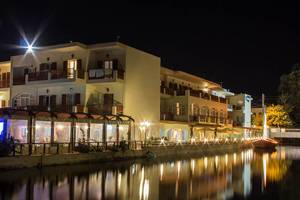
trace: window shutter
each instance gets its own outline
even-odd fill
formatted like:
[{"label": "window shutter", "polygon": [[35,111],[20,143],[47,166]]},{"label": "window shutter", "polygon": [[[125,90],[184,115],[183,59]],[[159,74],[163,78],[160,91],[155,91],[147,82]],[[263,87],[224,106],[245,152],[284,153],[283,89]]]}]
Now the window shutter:
[{"label": "window shutter", "polygon": [[51,95],[50,98],[50,103],[51,107],[52,107],[56,105],[56,95]]},{"label": "window shutter", "polygon": [[8,88],[10,84],[10,72],[7,72],[7,82],[6,80],[7,83]]},{"label": "window shutter", "polygon": [[66,75],[67,73],[68,61],[64,61],[63,64],[63,71]]},{"label": "window shutter", "polygon": [[53,69],[53,71],[56,70],[57,70],[57,63],[56,62],[52,62],[50,67],[52,71]]},{"label": "window shutter", "polygon": [[39,97],[39,106],[43,106],[44,104],[44,97],[45,96],[41,95]]},{"label": "window shutter", "polygon": [[118,60],[117,59],[113,59],[113,70],[117,70],[118,68]]},{"label": "window shutter", "polygon": [[62,94],[62,105],[67,105],[67,95],[66,94]]},{"label": "window shutter", "polygon": [[74,100],[75,104],[76,105],[80,105],[80,93],[76,93],[75,96],[75,102]]},{"label": "window shutter", "polygon": [[80,70],[82,70],[82,60],[81,59],[77,59],[77,68],[78,72]]},{"label": "window shutter", "polygon": [[2,108],[5,107],[6,107],[6,101],[5,100],[1,100],[1,104]]}]

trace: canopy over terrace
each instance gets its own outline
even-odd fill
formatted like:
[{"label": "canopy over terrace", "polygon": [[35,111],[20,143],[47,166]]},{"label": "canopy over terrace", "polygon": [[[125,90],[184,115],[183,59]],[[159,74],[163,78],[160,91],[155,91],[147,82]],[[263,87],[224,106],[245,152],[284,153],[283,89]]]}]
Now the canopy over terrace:
[{"label": "canopy over terrace", "polygon": [[0,109],[0,126],[2,139],[12,137],[16,139],[21,143],[70,143],[74,144],[77,142],[103,142],[110,141],[119,142],[120,139],[129,140],[131,139],[131,126],[134,121],[130,116],[122,115],[102,115],[83,113],[62,113],[47,111],[37,111],[13,109],[9,108]]}]

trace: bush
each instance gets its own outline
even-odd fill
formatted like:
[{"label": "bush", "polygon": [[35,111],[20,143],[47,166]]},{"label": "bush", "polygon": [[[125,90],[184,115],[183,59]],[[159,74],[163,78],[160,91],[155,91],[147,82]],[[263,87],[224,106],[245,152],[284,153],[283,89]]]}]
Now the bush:
[{"label": "bush", "polygon": [[75,147],[75,150],[81,153],[89,153],[90,152],[90,148],[88,144],[79,142],[77,147]]},{"label": "bush", "polygon": [[120,143],[119,148],[123,151],[128,150],[129,149],[129,145],[125,143],[127,142],[124,140],[123,139]]}]

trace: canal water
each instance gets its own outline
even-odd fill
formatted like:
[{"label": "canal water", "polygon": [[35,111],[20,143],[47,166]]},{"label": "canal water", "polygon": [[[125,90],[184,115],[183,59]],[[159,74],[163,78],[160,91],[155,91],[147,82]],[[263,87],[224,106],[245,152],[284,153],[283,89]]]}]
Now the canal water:
[{"label": "canal water", "polygon": [[115,199],[144,200],[151,199],[156,200],[160,199],[164,200],[173,199],[300,199],[300,147],[279,147],[275,152],[257,152],[251,149],[237,152],[204,157],[196,157],[183,159],[153,160],[145,161],[145,160],[125,162],[69,166],[50,167],[42,169],[32,169],[8,171],[0,172],[0,199],[36,199],[40,200],[55,199]]}]

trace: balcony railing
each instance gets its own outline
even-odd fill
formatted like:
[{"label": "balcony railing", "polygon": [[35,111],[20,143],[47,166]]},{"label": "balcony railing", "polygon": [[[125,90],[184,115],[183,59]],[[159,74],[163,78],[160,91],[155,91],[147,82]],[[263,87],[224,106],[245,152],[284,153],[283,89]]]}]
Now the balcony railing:
[{"label": "balcony railing", "polygon": [[27,82],[40,81],[46,81],[55,80],[59,79],[72,80],[76,79],[76,77],[80,79],[84,79],[84,71],[82,70],[77,70],[72,73],[67,74],[67,72],[62,70],[51,70],[53,71],[49,71],[31,72],[29,73],[24,76],[17,77],[13,77],[13,85],[23,85],[27,83]]},{"label": "balcony railing", "polygon": [[190,96],[200,98],[217,102],[226,104],[227,103],[226,98],[219,97],[199,90],[191,90],[193,89],[187,90],[175,90],[162,85],[161,87],[160,85],[160,91],[162,94],[166,94],[172,96],[176,95],[177,96],[184,96],[186,95],[186,91],[189,91]]},{"label": "balcony railing", "polygon": [[190,122],[203,123],[220,124],[232,124],[232,120],[228,118],[216,116],[208,115],[193,115],[195,116],[190,116]]},{"label": "balcony railing", "polygon": [[[82,105],[49,105],[51,106],[43,105],[33,105],[31,106],[22,107],[23,110],[24,109],[35,111],[50,111],[48,110],[55,112],[69,112],[67,113],[76,112],[84,112],[84,106]],[[22,108],[21,107],[17,107],[20,108]]]},{"label": "balcony railing", "polygon": [[119,70],[105,69],[89,69],[88,72],[88,79],[91,80],[109,80],[124,79],[124,70],[118,69]]},{"label": "balcony railing", "polygon": [[41,71],[39,72],[30,72],[28,75],[28,81],[37,81],[48,80],[48,71]]},{"label": "balcony railing", "polygon": [[[228,118],[216,116],[210,115],[190,115],[189,118],[189,122],[195,123],[214,124],[221,124],[219,125],[226,124],[232,124],[232,120]],[[187,118],[178,116],[172,113],[161,113],[161,117],[160,118],[161,120],[174,121],[183,121],[188,122]]]}]

